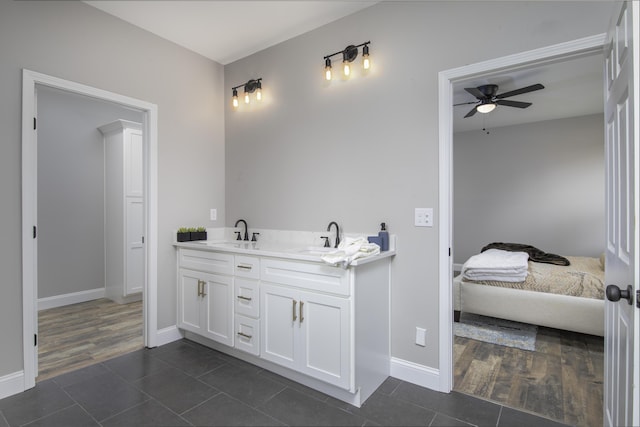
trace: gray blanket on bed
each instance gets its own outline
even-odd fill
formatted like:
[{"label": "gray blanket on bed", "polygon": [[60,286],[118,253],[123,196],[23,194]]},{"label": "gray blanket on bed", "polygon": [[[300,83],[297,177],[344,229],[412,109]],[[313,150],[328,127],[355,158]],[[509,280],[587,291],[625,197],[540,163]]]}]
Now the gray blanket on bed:
[{"label": "gray blanket on bed", "polygon": [[481,253],[489,249],[497,249],[516,252],[524,252],[528,253],[530,261],[565,266],[570,266],[570,261],[566,258],[555,254],[547,253],[533,246],[529,245],[514,243],[510,243],[494,242],[482,248]]}]

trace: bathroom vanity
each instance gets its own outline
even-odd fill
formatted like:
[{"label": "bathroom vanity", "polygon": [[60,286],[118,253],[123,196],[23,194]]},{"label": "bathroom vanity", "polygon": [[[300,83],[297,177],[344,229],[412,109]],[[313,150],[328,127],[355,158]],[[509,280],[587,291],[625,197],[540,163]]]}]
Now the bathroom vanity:
[{"label": "bathroom vanity", "polygon": [[335,267],[324,263],[319,257],[329,249],[290,243],[262,242],[207,241],[175,243],[177,250],[178,326],[188,338],[272,371],[359,407],[388,376],[390,363],[389,320],[390,268],[395,250],[356,260],[347,268]]}]

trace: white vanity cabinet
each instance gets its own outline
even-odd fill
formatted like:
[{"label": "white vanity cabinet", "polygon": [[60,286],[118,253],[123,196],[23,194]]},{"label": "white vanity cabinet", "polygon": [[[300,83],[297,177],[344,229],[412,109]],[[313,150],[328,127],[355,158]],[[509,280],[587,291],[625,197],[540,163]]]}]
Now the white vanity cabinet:
[{"label": "white vanity cabinet", "polygon": [[178,327],[186,332],[188,338],[272,371],[359,407],[388,376],[390,367],[389,304],[391,256],[384,256],[344,268],[329,266],[319,261],[283,256],[274,256],[272,251],[261,255],[259,249],[250,254],[218,249],[196,248],[195,244],[182,243],[178,245]]},{"label": "white vanity cabinet", "polygon": [[234,291],[233,278],[230,274],[233,270],[233,255],[220,253],[185,249],[180,249],[179,253],[178,288],[178,327],[226,345],[233,346],[234,342],[233,315],[233,297]]}]

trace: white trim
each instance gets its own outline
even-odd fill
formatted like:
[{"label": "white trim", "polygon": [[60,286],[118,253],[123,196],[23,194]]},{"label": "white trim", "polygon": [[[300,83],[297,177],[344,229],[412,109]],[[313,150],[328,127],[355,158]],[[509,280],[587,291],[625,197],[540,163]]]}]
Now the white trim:
[{"label": "white trim", "polygon": [[157,346],[161,346],[184,338],[184,335],[177,326],[174,325],[169,327],[164,328],[157,331],[156,342]]},{"label": "white trim", "polygon": [[434,390],[439,390],[440,380],[440,371],[437,369],[422,365],[412,362],[392,357],[390,363],[390,376],[417,385]]},{"label": "white trim", "polygon": [[36,292],[37,280],[37,240],[32,237],[32,227],[37,224],[37,136],[33,129],[33,118],[37,117],[36,110],[36,85],[39,84],[90,97],[111,102],[139,110],[143,112],[145,173],[145,208],[146,264],[146,279],[144,289],[144,341],[146,347],[155,347],[157,340],[157,287],[158,197],[157,169],[158,133],[158,108],[155,104],[36,72],[23,69],[22,102],[22,232],[23,343],[24,390],[34,387],[36,374],[37,354],[33,341],[37,328]]},{"label": "white trim", "polygon": [[105,287],[88,290],[43,298],[38,299],[38,311],[53,308],[90,301],[106,297],[105,296]]},{"label": "white trim", "polygon": [[14,373],[13,373],[0,377],[0,399],[14,395],[24,391],[23,384],[24,386],[24,371],[19,371]]},{"label": "white trim", "polygon": [[606,34],[600,34],[542,48],[507,56],[440,72],[438,77],[439,83],[439,208],[440,215],[439,228],[439,302],[439,366],[440,381],[438,391],[449,392],[453,385],[453,370],[452,299],[452,265],[453,253],[449,254],[449,247],[453,250],[452,231],[453,226],[452,191],[452,153],[453,135],[452,126],[453,82],[472,78],[486,73],[524,68],[536,64],[556,62],[567,58],[600,52],[606,41]]}]

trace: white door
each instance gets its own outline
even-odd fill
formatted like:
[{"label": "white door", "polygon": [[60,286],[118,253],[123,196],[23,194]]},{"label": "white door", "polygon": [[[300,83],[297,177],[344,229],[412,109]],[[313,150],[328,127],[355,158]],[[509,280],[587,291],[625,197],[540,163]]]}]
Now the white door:
[{"label": "white door", "polygon": [[142,197],[126,197],[125,215],[126,219],[125,242],[126,246],[125,251],[125,283],[124,296],[142,292],[144,285],[144,268],[145,264],[144,259],[144,245],[143,241],[144,227],[144,203]]},{"label": "white door", "polygon": [[350,388],[350,353],[350,299],[308,292],[301,292],[299,307],[300,338],[301,372],[335,385],[346,389]]},{"label": "white door", "polygon": [[607,285],[607,299],[605,303],[605,361],[604,426],[625,426],[638,425],[640,421],[638,410],[638,354],[639,334],[636,291],[638,287],[638,230],[636,226],[638,211],[638,200],[636,196],[638,179],[638,2],[625,2],[617,4],[610,26],[605,52],[606,203],[607,216],[605,281]]},{"label": "white door", "polygon": [[297,357],[296,342],[300,325],[298,321],[298,296],[299,292],[285,287],[262,283],[260,291],[261,333],[261,357],[277,364],[291,368],[297,369]]}]

